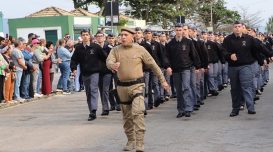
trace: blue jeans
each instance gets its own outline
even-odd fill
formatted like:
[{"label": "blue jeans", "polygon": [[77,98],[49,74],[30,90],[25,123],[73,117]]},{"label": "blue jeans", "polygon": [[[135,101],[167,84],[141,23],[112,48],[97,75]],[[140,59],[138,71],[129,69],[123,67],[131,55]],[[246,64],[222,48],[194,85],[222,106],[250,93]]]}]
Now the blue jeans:
[{"label": "blue jeans", "polygon": [[208,79],[208,88],[210,91],[214,91],[218,90],[217,82],[218,68],[218,63],[211,63],[209,64]]},{"label": "blue jeans", "polygon": [[232,107],[234,109],[233,110],[239,111],[241,109],[240,108],[242,97],[246,103],[247,107],[248,110],[253,111],[254,111],[254,104],[253,97],[254,99],[253,88],[253,76],[252,65],[243,65],[245,66],[233,67],[229,67],[229,74],[231,86]]},{"label": "blue jeans", "polygon": [[177,109],[179,113],[182,113],[188,111],[190,112],[193,111],[193,107],[191,99],[192,95],[191,88],[190,76],[191,78],[191,70],[184,70],[184,71],[177,73],[173,73],[173,76],[174,84],[176,88],[177,98]]},{"label": "blue jeans", "polygon": [[32,74],[25,72],[24,77],[24,79],[22,81],[22,89],[21,90],[22,98],[26,98],[25,99],[30,97],[29,94],[30,79],[30,75]]},{"label": "blue jeans", "polygon": [[63,91],[66,91],[64,92],[68,91],[68,81],[70,73],[70,66],[69,62],[63,62],[60,64],[59,65],[61,73],[61,75],[60,80],[62,85]]},{"label": "blue jeans", "polygon": [[80,65],[77,65],[77,72],[75,78],[75,91],[80,91],[81,87],[80,89],[80,73],[81,73],[80,69]]},{"label": "blue jeans", "polygon": [[37,82],[36,92],[39,94],[41,94],[41,90],[42,76],[42,72],[40,68],[39,70]]},{"label": "blue jeans", "polygon": [[15,99],[19,99],[20,97],[20,89],[19,89],[21,84],[21,80],[23,72],[24,71],[21,71],[17,70],[16,73],[16,78],[14,84],[14,95]]},{"label": "blue jeans", "polygon": [[98,104],[97,106],[98,94],[98,89],[99,77],[99,73],[96,73],[92,74],[88,76],[84,76],[82,77],[85,87],[86,94],[88,107],[90,112],[90,114],[93,110],[97,110]]}]

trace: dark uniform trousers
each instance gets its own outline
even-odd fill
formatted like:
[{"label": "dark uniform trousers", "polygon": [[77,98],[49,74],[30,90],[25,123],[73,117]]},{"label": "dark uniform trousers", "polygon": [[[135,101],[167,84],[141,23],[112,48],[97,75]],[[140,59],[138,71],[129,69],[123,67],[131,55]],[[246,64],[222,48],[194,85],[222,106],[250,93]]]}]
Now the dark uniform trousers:
[{"label": "dark uniform trousers", "polygon": [[232,104],[233,110],[238,111],[240,110],[240,106],[242,97],[246,103],[247,107],[248,110],[252,111],[256,110],[254,109],[253,94],[253,75],[252,66],[250,65],[245,65],[243,66],[233,67],[229,67],[229,74],[231,86]]}]

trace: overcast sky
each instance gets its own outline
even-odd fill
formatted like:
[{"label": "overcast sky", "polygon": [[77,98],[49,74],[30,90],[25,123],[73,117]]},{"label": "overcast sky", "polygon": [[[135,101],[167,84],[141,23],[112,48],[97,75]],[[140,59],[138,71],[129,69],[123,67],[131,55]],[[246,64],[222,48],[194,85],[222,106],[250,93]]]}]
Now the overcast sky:
[{"label": "overcast sky", "polygon": [[[19,18],[24,17],[30,14],[47,7],[53,6],[61,8],[67,10],[73,10],[73,4],[72,0],[1,0],[0,11],[2,11],[4,15],[4,18]],[[250,14],[257,13],[255,12],[260,12],[259,16],[264,20],[261,22],[261,26],[265,27],[265,24],[270,16],[273,16],[273,0],[226,0],[227,4],[226,6],[230,9],[234,9],[240,11],[240,7],[243,7],[247,9]],[[99,9],[94,6],[89,8],[91,12],[95,12]],[[15,7],[16,4],[17,7]]]}]

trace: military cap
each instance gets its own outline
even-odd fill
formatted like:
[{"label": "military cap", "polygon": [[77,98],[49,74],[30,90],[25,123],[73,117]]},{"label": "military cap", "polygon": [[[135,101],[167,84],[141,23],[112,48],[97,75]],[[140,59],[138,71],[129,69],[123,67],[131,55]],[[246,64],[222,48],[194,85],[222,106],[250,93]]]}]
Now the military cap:
[{"label": "military cap", "polygon": [[201,34],[209,33],[207,31],[202,31]]},{"label": "military cap", "polygon": [[114,37],[116,36],[112,33],[110,33],[106,36],[110,37]]},{"label": "military cap", "polygon": [[217,36],[221,35],[220,34],[220,32],[214,32],[213,34]]},{"label": "military cap", "polygon": [[167,35],[168,34],[164,32],[160,32],[159,35],[159,36],[163,35]]},{"label": "military cap", "polygon": [[176,33],[175,32],[171,32],[170,35],[170,37],[175,37]]},{"label": "military cap", "polygon": [[159,36],[159,33],[158,32],[154,32],[153,35],[154,36]]},{"label": "military cap", "polygon": [[135,31],[141,31],[143,30],[139,27],[137,27],[136,26]]},{"label": "military cap", "polygon": [[149,28],[147,28],[147,30],[146,28],[144,32],[146,33],[151,32],[153,31]]},{"label": "military cap", "polygon": [[100,34],[104,35],[104,32],[102,30],[98,30],[100,31],[97,31],[96,35]]},{"label": "military cap", "polygon": [[243,23],[239,21],[236,21],[232,24],[236,25],[234,24],[243,24]]},{"label": "military cap", "polygon": [[178,23],[174,26],[177,27],[183,27],[183,24],[182,23]]},{"label": "military cap", "polygon": [[207,33],[210,34],[210,35],[214,33],[210,31]]},{"label": "military cap", "polygon": [[192,30],[197,30],[196,26],[192,25],[188,25],[188,28]]},{"label": "military cap", "polygon": [[122,30],[120,31],[126,31],[132,34],[135,34],[136,33],[135,30],[129,29],[131,28],[124,27],[120,29]]}]

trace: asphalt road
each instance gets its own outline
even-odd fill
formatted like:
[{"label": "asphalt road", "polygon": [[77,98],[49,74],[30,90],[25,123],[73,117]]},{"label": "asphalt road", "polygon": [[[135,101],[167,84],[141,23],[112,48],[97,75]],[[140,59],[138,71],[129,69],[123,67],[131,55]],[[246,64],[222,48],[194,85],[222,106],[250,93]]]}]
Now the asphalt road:
[{"label": "asphalt road", "polygon": [[[146,152],[273,152],[273,93],[273,84],[271,81],[266,87],[261,99],[256,104],[257,115],[248,115],[246,110],[240,112],[239,116],[234,118],[230,118],[231,104],[229,88],[222,91],[218,97],[212,97],[207,99],[204,106],[199,111],[194,113],[190,118],[176,119],[176,101],[172,100],[148,112],[148,115],[145,120],[146,124],[145,147]],[[82,92],[66,96],[59,95],[36,101],[3,109],[0,109],[0,152],[118,152],[122,150],[122,146],[127,142],[123,130],[121,113],[116,111],[110,113],[108,117],[99,116],[94,122],[87,122],[88,114],[88,110],[85,98],[85,94]],[[99,108],[98,115],[101,113],[101,108]]]}]

